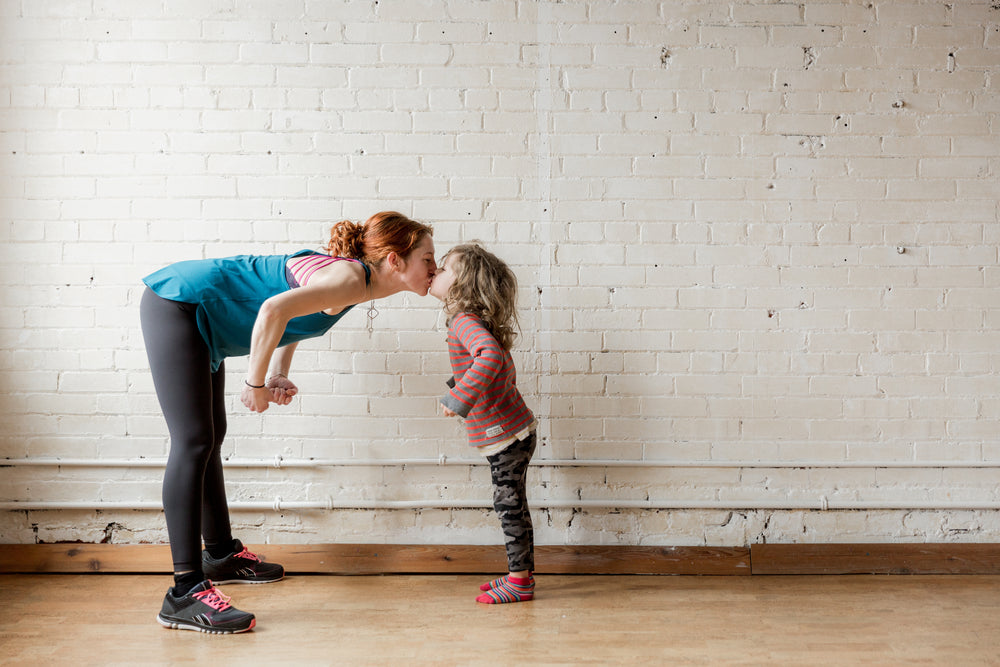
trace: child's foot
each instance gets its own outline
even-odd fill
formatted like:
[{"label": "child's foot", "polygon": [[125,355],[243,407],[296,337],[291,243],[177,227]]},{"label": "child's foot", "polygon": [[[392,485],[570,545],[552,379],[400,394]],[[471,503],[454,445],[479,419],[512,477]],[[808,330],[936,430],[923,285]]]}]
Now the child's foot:
[{"label": "child's foot", "polygon": [[253,614],[237,609],[230,604],[230,599],[206,580],[196,586],[183,596],[175,597],[173,588],[169,590],[164,599],[157,621],[165,627],[175,629],[194,630],[214,634],[230,634],[248,631],[255,626],[255,618]]},{"label": "child's foot", "polygon": [[283,567],[278,564],[265,562],[259,557],[246,549],[239,540],[234,540],[235,551],[229,555],[219,559],[213,559],[207,550],[203,551],[202,567],[206,578],[217,584],[240,583],[268,583],[281,580],[284,575]]},{"label": "child's foot", "polygon": [[[504,581],[508,579],[510,575],[505,575],[503,576],[481,585],[480,590],[486,592],[501,585]],[[531,583],[533,587],[534,581],[533,573],[529,573],[527,580],[528,579]]]},{"label": "child's foot", "polygon": [[499,604],[526,601],[532,600],[535,582],[532,574],[525,578],[519,578],[508,575],[501,577],[480,586],[480,590],[486,591],[476,598],[477,602],[488,604]]}]

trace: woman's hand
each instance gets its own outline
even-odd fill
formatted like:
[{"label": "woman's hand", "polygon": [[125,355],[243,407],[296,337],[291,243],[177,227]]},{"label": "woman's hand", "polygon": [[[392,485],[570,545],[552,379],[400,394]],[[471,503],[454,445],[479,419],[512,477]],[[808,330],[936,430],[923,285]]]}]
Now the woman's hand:
[{"label": "woman's hand", "polygon": [[252,411],[259,413],[265,411],[273,400],[271,390],[266,387],[259,387],[255,388],[244,385],[241,395],[241,402]]},{"label": "woman's hand", "polygon": [[275,375],[267,380],[266,386],[271,392],[273,402],[279,405],[288,405],[297,393],[297,386],[284,375]]},{"label": "woman's hand", "polygon": [[447,407],[443,405],[442,406],[442,411],[445,417],[453,417],[458,416],[456,415],[458,414],[451,410]]},{"label": "woman's hand", "polygon": [[268,409],[270,403],[275,403],[279,405],[285,405],[289,404],[298,391],[296,385],[283,375],[277,375],[268,379],[264,387],[255,388],[245,385],[241,394],[241,402],[252,411],[260,413]]}]

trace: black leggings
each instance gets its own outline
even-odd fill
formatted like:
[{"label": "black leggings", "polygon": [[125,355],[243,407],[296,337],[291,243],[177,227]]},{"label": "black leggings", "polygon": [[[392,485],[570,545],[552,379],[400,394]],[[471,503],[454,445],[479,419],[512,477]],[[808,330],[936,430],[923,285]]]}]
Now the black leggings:
[{"label": "black leggings", "polygon": [[225,364],[212,373],[209,350],[198,330],[195,318],[195,305],[163,299],[147,288],[143,294],[140,306],[141,325],[155,389],[170,434],[170,450],[163,484],[162,497],[175,572],[202,571],[201,540],[203,535],[207,548],[233,541],[224,484],[221,447],[227,428],[224,399]]}]

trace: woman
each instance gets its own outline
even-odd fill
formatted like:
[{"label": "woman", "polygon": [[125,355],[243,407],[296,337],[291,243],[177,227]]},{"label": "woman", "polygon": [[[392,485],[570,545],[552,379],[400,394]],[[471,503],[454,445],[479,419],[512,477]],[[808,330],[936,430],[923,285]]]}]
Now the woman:
[{"label": "woman", "polygon": [[288,376],[293,353],[299,341],[325,334],[352,306],[369,301],[369,324],[376,313],[373,300],[407,290],[425,296],[436,271],[431,228],[394,212],[381,212],[359,225],[347,221],[334,224],[324,253],[305,250],[288,255],[246,256],[179,262],[148,275],[140,307],[142,329],[157,396],[167,422],[171,444],[163,485],[163,502],[174,567],[174,586],[167,592],[157,621],[166,627],[224,634],[248,631],[256,625],[253,614],[236,609],[213,583],[268,583],[283,578],[282,566],[263,562],[232,537],[220,452],[227,425],[224,404],[225,357],[249,355],[248,371],[242,386],[241,402],[254,412],[263,412],[272,403],[287,405],[298,390]]}]

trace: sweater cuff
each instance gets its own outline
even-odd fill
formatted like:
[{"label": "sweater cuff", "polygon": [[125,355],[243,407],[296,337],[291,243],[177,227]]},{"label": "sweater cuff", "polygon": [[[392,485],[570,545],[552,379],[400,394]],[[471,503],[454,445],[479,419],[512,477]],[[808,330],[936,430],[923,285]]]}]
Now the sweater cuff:
[{"label": "sweater cuff", "polygon": [[472,408],[457,400],[450,394],[447,394],[440,399],[441,404],[453,412],[464,418],[468,415]]}]

